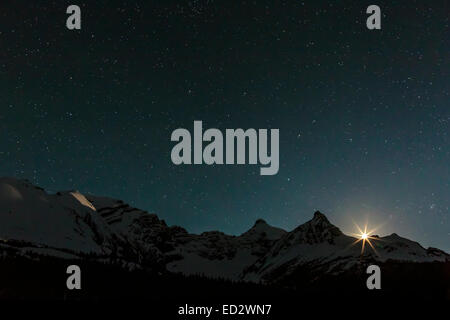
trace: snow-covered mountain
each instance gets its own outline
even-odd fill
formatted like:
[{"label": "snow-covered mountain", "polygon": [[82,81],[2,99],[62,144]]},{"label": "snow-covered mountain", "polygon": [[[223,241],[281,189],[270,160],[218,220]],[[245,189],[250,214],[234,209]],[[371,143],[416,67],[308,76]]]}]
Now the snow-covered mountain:
[{"label": "snow-covered mountain", "polygon": [[11,244],[12,241],[19,242],[24,246],[28,243],[45,252],[45,248],[60,249],[77,253],[111,254],[115,247],[114,234],[105,221],[95,210],[91,203],[80,193],[76,191],[62,192],[55,194],[48,194],[42,189],[33,185],[27,181],[10,178],[0,178],[0,239]]},{"label": "snow-covered mountain", "polygon": [[361,242],[355,244],[356,239],[344,234],[321,213],[316,211],[313,218],[290,232],[269,225],[260,219],[246,232],[239,236],[232,236],[216,231],[193,234],[178,226],[169,226],[155,215],[132,207],[120,200],[82,194],[76,191],[59,192],[55,194],[49,194],[27,181],[10,178],[0,178],[0,257],[3,250],[12,249],[23,256],[30,253],[54,256],[62,258],[84,258],[113,261],[129,268],[155,269],[188,275],[198,274],[211,277],[258,282],[276,282],[305,267],[313,268],[327,274],[337,274],[368,261],[442,262],[450,261],[450,256],[441,250],[431,248],[425,249],[417,243],[394,234],[373,240],[375,250],[368,246],[361,256]]},{"label": "snow-covered mountain", "polygon": [[338,274],[357,266],[368,262],[381,263],[390,261],[420,263],[421,262],[443,262],[450,261],[450,256],[443,251],[433,248],[424,249],[419,243],[400,237],[395,234],[384,237],[375,237],[371,241],[373,248],[366,243],[364,253],[361,254],[362,241],[344,234],[335,226],[320,212],[316,212],[311,220],[301,225],[292,231],[287,233],[276,242],[264,256],[243,272],[242,279],[251,281],[275,282],[290,275],[300,268],[308,267],[329,274]]},{"label": "snow-covered mountain", "polygon": [[227,278],[235,280],[240,279],[243,270],[254,263],[265,254],[278,239],[287,232],[284,230],[270,226],[263,220],[258,220],[252,228],[240,236],[231,236],[217,231],[209,232],[205,232],[200,235],[193,235],[185,234],[181,237],[178,237],[174,250],[169,253],[174,255],[177,259],[167,264],[168,271],[179,272],[186,274],[202,274],[207,276]]}]

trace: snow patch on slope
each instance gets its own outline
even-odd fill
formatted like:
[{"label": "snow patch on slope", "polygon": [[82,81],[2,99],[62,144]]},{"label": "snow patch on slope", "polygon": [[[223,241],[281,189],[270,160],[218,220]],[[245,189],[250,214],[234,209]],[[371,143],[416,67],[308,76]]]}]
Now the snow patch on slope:
[{"label": "snow patch on slope", "polygon": [[81,204],[93,210],[94,211],[96,211],[96,209],[89,200],[87,200],[85,196],[79,192],[78,191],[77,191],[70,192],[70,194],[81,203],[79,204]]}]

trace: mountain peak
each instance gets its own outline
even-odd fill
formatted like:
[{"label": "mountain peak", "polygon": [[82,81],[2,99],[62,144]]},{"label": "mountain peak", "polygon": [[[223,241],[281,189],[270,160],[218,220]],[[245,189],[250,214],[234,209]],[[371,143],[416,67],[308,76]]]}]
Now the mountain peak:
[{"label": "mountain peak", "polygon": [[322,221],[328,223],[330,223],[326,216],[322,213],[319,211],[315,211],[313,218],[313,220],[318,221]]},{"label": "mountain peak", "polygon": [[308,222],[306,223],[316,227],[320,226],[321,229],[325,228],[338,229],[335,225],[332,224],[324,214],[319,211],[316,211],[314,214],[313,218]]},{"label": "mountain peak", "polygon": [[337,227],[330,223],[326,216],[319,211],[316,211],[312,219],[305,223],[297,227],[293,232],[297,233],[301,242],[305,242],[310,244],[314,243],[318,243],[326,241],[330,243],[334,243],[334,238],[343,234]]},{"label": "mountain peak", "polygon": [[254,225],[255,226],[260,225],[258,224],[267,225],[267,222],[263,219],[259,218],[261,219],[257,219]]},{"label": "mountain peak", "polygon": [[255,223],[252,228],[251,228],[246,232],[241,235],[243,237],[256,237],[258,238],[262,236],[266,238],[271,240],[275,240],[281,238],[286,232],[286,231],[280,228],[274,227],[270,225],[263,219],[258,219]]}]

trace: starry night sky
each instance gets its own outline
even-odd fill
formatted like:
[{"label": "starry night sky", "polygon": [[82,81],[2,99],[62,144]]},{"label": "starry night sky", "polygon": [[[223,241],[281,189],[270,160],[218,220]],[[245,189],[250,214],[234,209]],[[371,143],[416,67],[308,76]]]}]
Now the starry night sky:
[{"label": "starry night sky", "polygon": [[[77,189],[82,192],[118,198],[156,214],[170,224],[182,225],[193,233],[214,229],[237,235],[251,227],[257,218],[263,218],[269,223],[289,230],[311,218],[317,208],[345,232],[355,232],[353,221],[361,225],[368,219],[370,226],[382,225],[377,233],[383,235],[395,232],[421,243],[450,251],[450,96],[450,70],[449,1],[364,1],[229,1],[213,0],[169,1],[12,1],[0,3],[0,175],[26,178],[50,191]],[[202,120],[204,128],[280,128],[280,172],[274,176],[259,176],[260,165],[234,166],[175,166],[170,159],[172,130],[181,127],[193,130],[193,120]],[[371,4],[380,5],[383,15],[381,32],[366,29],[366,7]],[[66,30],[66,6],[76,4],[82,8],[82,31]]]}]

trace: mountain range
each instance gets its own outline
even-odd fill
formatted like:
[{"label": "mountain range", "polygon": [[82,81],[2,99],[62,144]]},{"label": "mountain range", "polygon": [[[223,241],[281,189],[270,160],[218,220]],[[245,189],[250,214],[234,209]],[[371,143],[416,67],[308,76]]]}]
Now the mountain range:
[{"label": "mountain range", "polygon": [[355,243],[357,239],[344,233],[330,222],[324,214],[316,211],[311,219],[290,232],[271,226],[260,218],[248,231],[238,236],[229,235],[216,231],[193,234],[178,226],[169,226],[156,215],[133,207],[120,200],[68,191],[51,194],[26,180],[0,177],[0,265],[2,257],[16,257],[38,261],[45,257],[74,261],[86,260],[115,265],[126,271],[143,270],[157,274],[167,273],[188,276],[201,276],[213,279],[224,279],[235,282],[267,284],[292,284],[300,272],[307,270],[309,281],[315,281],[326,276],[338,276],[353,270],[361,270],[369,264],[406,263],[410,265],[443,264],[448,268],[450,255],[436,248],[424,248],[418,243],[395,234],[383,237],[377,237],[372,241],[374,249],[367,245],[365,251],[361,253],[361,242]]}]

